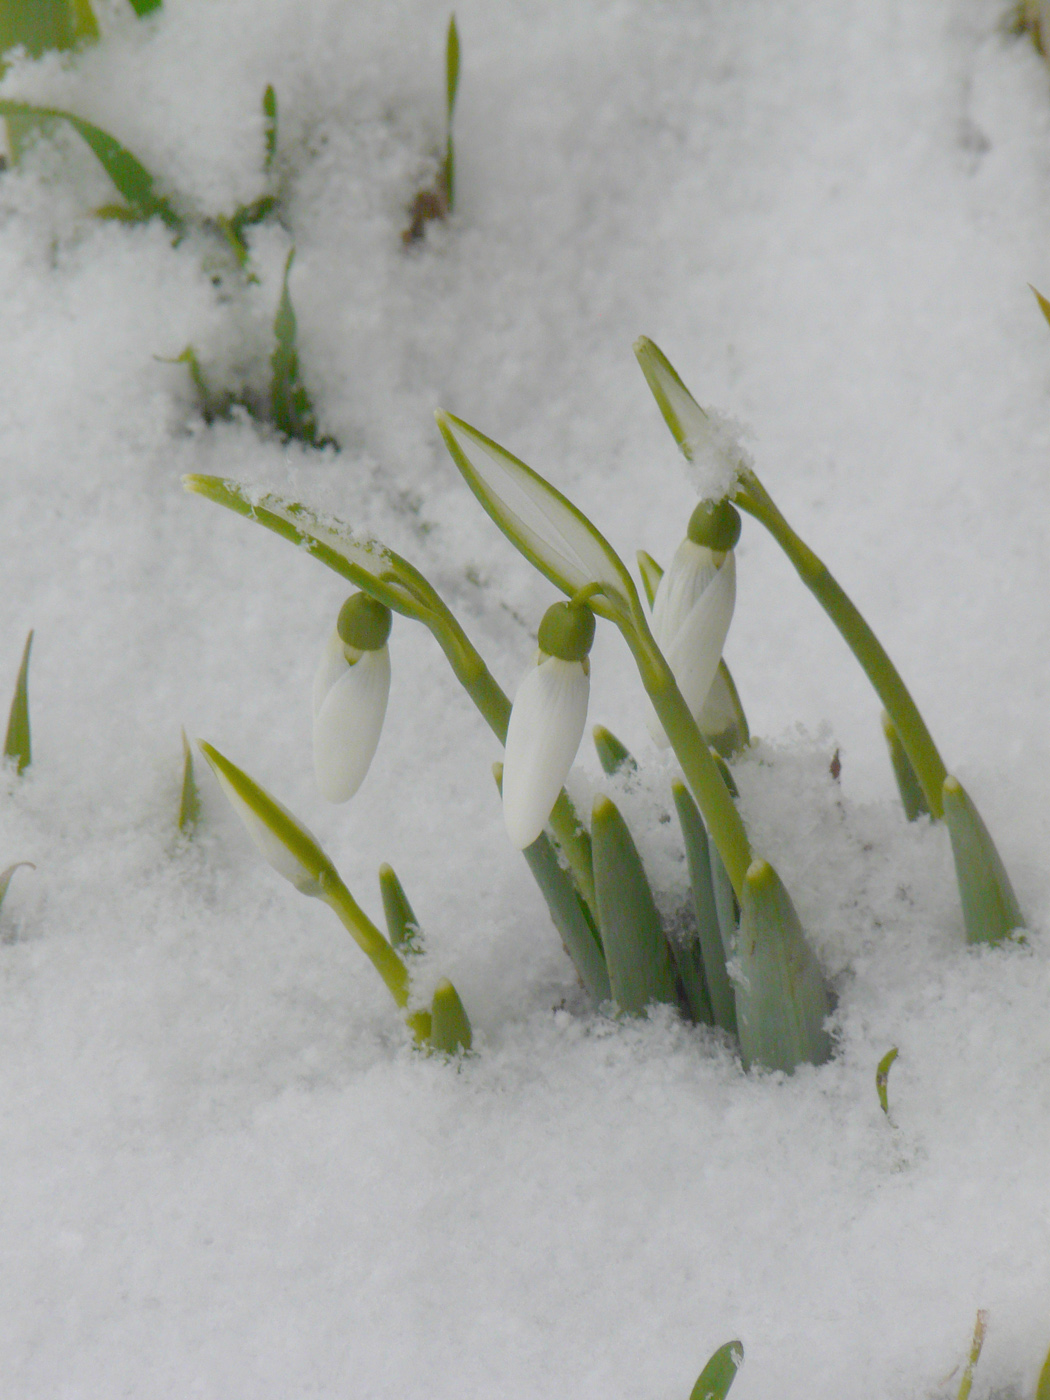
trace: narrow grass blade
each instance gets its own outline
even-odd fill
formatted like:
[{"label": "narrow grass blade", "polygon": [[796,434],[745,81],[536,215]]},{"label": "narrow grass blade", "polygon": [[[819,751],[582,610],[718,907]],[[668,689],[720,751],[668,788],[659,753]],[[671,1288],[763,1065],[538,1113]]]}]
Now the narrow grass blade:
[{"label": "narrow grass blade", "polygon": [[638,764],[627,748],[605,726],[597,725],[593,727],[592,734],[599,761],[605,773],[610,776],[622,771],[626,773],[637,772]]},{"label": "narrow grass blade", "polygon": [[22,773],[31,761],[31,736],[27,686],[30,655],[34,632],[30,630],[25,643],[11,706],[3,753],[5,758],[13,758],[16,763],[17,772]]},{"label": "narrow grass blade", "polygon": [[724,1400],[743,1361],[744,1355],[742,1343],[736,1340],[721,1346],[711,1357],[697,1381],[690,1395],[690,1400]]},{"label": "narrow grass blade", "polygon": [[662,928],[653,896],[634,842],[619,811],[610,799],[601,795],[595,799],[592,816],[592,844],[595,882],[602,940],[609,973],[612,996],[621,1009],[628,1014],[641,1015],[652,1002],[677,1004],[674,967],[670,946]]},{"label": "narrow grass blade", "polygon": [[392,867],[384,862],[379,869],[379,880],[385,918],[391,945],[405,952],[418,952],[422,950],[421,928],[403,887]]},{"label": "narrow grass blade", "polygon": [[26,867],[32,869],[36,868],[32,862],[24,861],[19,861],[10,865],[0,873],[0,908],[5,898],[12,878],[15,871],[19,868]]},{"label": "narrow grass blade", "polygon": [[949,774],[943,785],[944,819],[949,831],[967,938],[970,943],[999,944],[1014,931],[1026,925],[1006,870],[989,833],[972,801],[956,778]]},{"label": "narrow grass blade", "polygon": [[460,45],[457,25],[454,13],[450,18],[447,34],[446,49],[446,152],[443,168],[443,181],[448,212],[452,212],[455,196],[455,157],[453,139],[453,115],[458,87],[460,64]]},{"label": "narrow grass blade", "polygon": [[711,846],[699,811],[686,786],[678,780],[672,783],[672,792],[683,836],[692,891],[706,989],[715,1025],[733,1035],[737,1034],[736,1002],[726,967],[726,948],[722,935],[711,871]]},{"label": "narrow grass blade", "polygon": [[156,193],[154,178],[141,162],[108,133],[72,113],[58,109],[37,107],[24,103],[5,99],[0,101],[0,116],[9,119],[29,118],[34,120],[55,119],[67,121],[89,146],[124,199],[135,218],[144,221],[157,217],[176,232],[182,232],[184,222],[169,201]]},{"label": "narrow grass blade", "polygon": [[289,277],[295,254],[294,247],[288,254],[284,271],[281,294],[274,323],[276,343],[271,359],[271,416],[275,427],[289,438],[312,444],[317,443],[317,426],[313,407],[301,379],[296,343],[297,323],[289,292]]},{"label": "narrow grass blade", "polygon": [[698,721],[699,727],[711,746],[722,759],[732,758],[746,748],[750,741],[750,732],[743,706],[728,666],[722,658]]},{"label": "narrow grass blade", "polygon": [[971,1392],[974,1372],[982,1350],[986,1329],[987,1314],[980,1309],[977,1314],[973,1336],[967,1362],[958,1392],[957,1400],[968,1400]]},{"label": "narrow grass blade", "polygon": [[464,1007],[452,983],[446,979],[442,979],[435,991],[432,1004],[430,1042],[433,1049],[451,1055],[470,1050],[472,1043],[472,1032],[470,1022]]},{"label": "narrow grass blade", "polygon": [[[600,937],[586,903],[581,897],[568,873],[561,865],[553,845],[545,833],[521,852],[546,903],[555,927],[584,987],[598,1006],[610,997],[611,989]],[[493,766],[497,787],[502,791],[502,763]]]},{"label": "narrow grass blade", "polygon": [[924,815],[930,815],[930,809],[924,792],[901,742],[890,715],[884,709],[881,716],[882,727],[887,744],[892,767],[907,820],[914,821]]},{"label": "narrow grass blade", "polygon": [[658,586],[664,572],[660,565],[645,550],[638,550],[636,556],[643,587],[650,609],[653,607]]},{"label": "narrow grass blade", "polygon": [[894,1046],[885,1054],[879,1062],[876,1074],[876,1089],[880,1105],[885,1115],[889,1116],[888,1095],[888,1080],[890,1068],[898,1056],[898,1049]]},{"label": "narrow grass blade", "polygon": [[192,751],[184,728],[182,734],[184,761],[178,821],[179,831],[186,835],[191,835],[198,823],[201,812],[200,796],[194,774]]},{"label": "narrow grass blade", "polygon": [[830,1011],[829,993],[815,957],[806,942],[798,916],[786,890],[770,863],[758,858],[750,866],[744,884],[737,952],[739,969],[736,994],[741,1053],[746,1067],[757,1065],[790,1072],[803,1063],[822,1064],[831,1056],[831,1041],[823,1025]]},{"label": "narrow grass blade", "polygon": [[1046,320],[1050,323],[1050,302],[1031,284],[1029,284],[1030,288],[1034,294]]},{"label": "narrow grass blade", "polygon": [[278,115],[276,94],[272,85],[267,85],[262,100],[262,108],[264,120],[264,168],[267,174],[271,172],[276,158],[278,134]]}]

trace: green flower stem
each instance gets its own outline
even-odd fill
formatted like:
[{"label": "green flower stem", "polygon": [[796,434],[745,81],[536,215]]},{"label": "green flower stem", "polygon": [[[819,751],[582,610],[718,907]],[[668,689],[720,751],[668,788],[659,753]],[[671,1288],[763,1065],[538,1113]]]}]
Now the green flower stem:
[{"label": "green flower stem", "polygon": [[407,1005],[409,992],[409,974],[407,966],[356,902],[348,889],[333,870],[322,873],[319,883],[319,896],[331,907],[357,944],[371,961],[390,992],[397,1006],[402,1009]]},{"label": "green flower stem", "polygon": [[[450,610],[427,579],[406,560],[387,551],[373,553],[372,559],[386,558],[391,566],[381,573],[356,563],[310,530],[316,519],[302,506],[268,497],[254,501],[238,483],[211,476],[190,475],[183,479],[187,489],[260,524],[317,558],[321,563],[394,610],[427,626],[443,651],[456,676],[501,744],[505,742],[511,704]],[[548,820],[592,916],[597,920],[597,904],[593,879],[590,837],[567,795],[562,791]],[[267,508],[266,499],[279,509]]]},{"label": "green flower stem", "polygon": [[740,483],[733,497],[735,503],[765,526],[790,559],[804,584],[810,589],[856,656],[887,710],[926,797],[931,813],[939,818],[943,815],[942,787],[948,772],[918,709],[897,670],[864,618],[818,557],[791,528],[752,470],[741,470]]},{"label": "green flower stem", "polygon": [[682,769],[688,785],[702,813],[710,835],[723,861],[738,899],[742,893],[745,877],[753,858],[743,823],[702,734],[679,690],[672,671],[657,645],[639,608],[617,620],[635,659],[644,685]]}]

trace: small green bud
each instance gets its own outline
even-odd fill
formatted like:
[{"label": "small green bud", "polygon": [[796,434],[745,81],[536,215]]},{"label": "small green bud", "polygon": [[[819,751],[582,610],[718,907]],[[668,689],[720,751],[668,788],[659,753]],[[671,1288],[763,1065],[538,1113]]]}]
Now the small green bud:
[{"label": "small green bud", "polygon": [[714,551],[726,552],[735,546],[741,533],[741,516],[727,498],[717,502],[701,501],[694,509],[687,528],[687,536],[693,543],[705,546]]},{"label": "small green bud", "polygon": [[340,611],[336,625],[338,636],[345,645],[361,652],[379,650],[386,644],[391,629],[392,615],[390,609],[363,592],[358,592],[347,599]]},{"label": "small green bud", "polygon": [[559,602],[548,608],[541,622],[538,634],[539,649],[547,655],[565,661],[583,661],[590,652],[595,633],[595,616],[586,605],[569,602]]}]

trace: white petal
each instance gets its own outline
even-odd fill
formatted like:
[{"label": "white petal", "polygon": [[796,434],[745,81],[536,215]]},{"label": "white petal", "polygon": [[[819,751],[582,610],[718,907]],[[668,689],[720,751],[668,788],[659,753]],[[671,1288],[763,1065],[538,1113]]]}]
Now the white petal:
[{"label": "white petal", "polygon": [[699,716],[715,675],[732,618],[735,602],[735,555],[730,551],[715,577],[696,601],[680,627],[665,654],[682,694],[694,718]]},{"label": "white petal", "polygon": [[332,687],[349,668],[345,654],[344,645],[338,635],[337,631],[333,629],[327,641],[314,676],[312,699],[313,716],[316,720],[322,705]]},{"label": "white petal", "polygon": [[540,835],[576,755],[585,726],[589,692],[589,678],[581,662],[568,662],[550,657],[527,672],[517,692],[512,709],[506,740],[503,779],[503,806],[506,829],[517,849],[524,849]]},{"label": "white petal", "polygon": [[364,779],[377,747],[385,714],[390,684],[389,649],[385,646],[378,650],[364,652],[355,664],[345,667],[343,674],[329,689],[315,717],[313,738],[316,780],[322,795],[331,802],[345,802],[357,791]]},{"label": "white petal", "polygon": [[699,597],[713,580],[719,567],[712,552],[708,547],[694,543],[687,537],[681,542],[668,569],[661,578],[654,601],[652,619],[652,631],[661,649],[666,651]]}]

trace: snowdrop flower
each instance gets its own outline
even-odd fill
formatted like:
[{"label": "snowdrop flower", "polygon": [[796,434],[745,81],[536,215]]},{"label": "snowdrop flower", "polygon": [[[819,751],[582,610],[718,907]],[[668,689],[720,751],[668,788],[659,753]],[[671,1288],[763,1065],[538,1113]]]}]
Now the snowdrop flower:
[{"label": "snowdrop flower", "polygon": [[[740,515],[726,499],[714,504],[702,501],[693,512],[687,531],[657,589],[652,614],[652,632],[694,717],[698,720],[716,674],[735,605],[735,560],[733,548],[740,535]],[[668,742],[654,711],[648,718],[653,739],[664,746]]]},{"label": "snowdrop flower", "polygon": [[353,796],[363,782],[377,747],[386,709],[390,684],[390,663],[387,642],[391,625],[391,610],[361,591],[346,600],[320,660],[313,684],[313,745],[316,779],[321,793],[329,802],[343,802]]},{"label": "snowdrop flower", "polygon": [[538,633],[539,648],[536,661],[523,678],[514,699],[506,737],[503,776],[503,809],[506,830],[518,850],[531,845],[541,834],[577,752],[585,725],[589,694],[589,654],[595,631],[594,615],[586,605],[570,602],[554,604],[545,614]]}]

